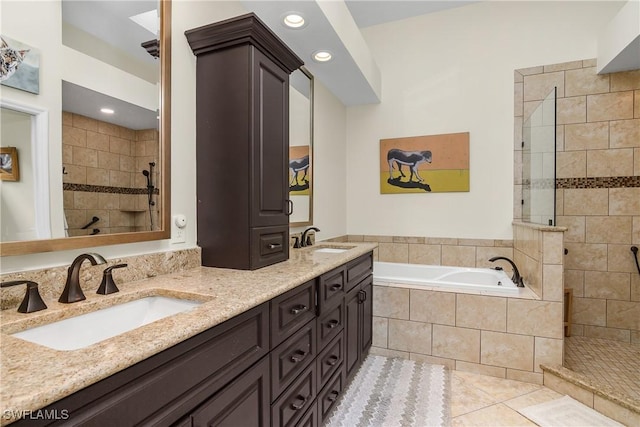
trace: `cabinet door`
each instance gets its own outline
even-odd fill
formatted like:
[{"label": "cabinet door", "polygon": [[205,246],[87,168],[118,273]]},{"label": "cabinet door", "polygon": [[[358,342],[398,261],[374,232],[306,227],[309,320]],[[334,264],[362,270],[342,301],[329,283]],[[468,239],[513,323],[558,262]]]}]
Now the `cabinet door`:
[{"label": "cabinet door", "polygon": [[263,358],[260,362],[207,401],[192,415],[193,427],[210,426],[227,426],[231,427],[244,426],[261,426],[268,427],[270,423],[269,415],[270,411],[269,376],[269,367],[268,358]]},{"label": "cabinet door", "polygon": [[361,299],[361,316],[360,320],[361,330],[361,339],[360,350],[362,354],[365,354],[372,345],[372,325],[373,293],[372,295],[373,287],[372,283],[374,279],[370,276],[364,280],[360,286],[362,298]]},{"label": "cabinet door", "polygon": [[359,339],[360,337],[358,323],[359,325],[360,287],[355,287],[352,291],[348,292],[345,301],[345,327],[344,331],[345,341],[345,371],[348,378],[352,374],[360,362],[360,346]]},{"label": "cabinet door", "polygon": [[253,130],[251,145],[252,160],[251,175],[251,209],[252,227],[272,226],[288,224],[288,188],[289,136],[289,75],[255,48],[252,48],[253,102],[252,126]]}]

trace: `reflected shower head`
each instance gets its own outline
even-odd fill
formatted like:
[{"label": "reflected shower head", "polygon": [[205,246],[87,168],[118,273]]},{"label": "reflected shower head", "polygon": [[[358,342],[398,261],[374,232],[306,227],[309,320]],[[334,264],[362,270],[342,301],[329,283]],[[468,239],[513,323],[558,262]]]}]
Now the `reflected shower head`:
[{"label": "reflected shower head", "polygon": [[145,177],[149,177],[149,173],[150,174],[148,170],[143,170],[142,173]]}]

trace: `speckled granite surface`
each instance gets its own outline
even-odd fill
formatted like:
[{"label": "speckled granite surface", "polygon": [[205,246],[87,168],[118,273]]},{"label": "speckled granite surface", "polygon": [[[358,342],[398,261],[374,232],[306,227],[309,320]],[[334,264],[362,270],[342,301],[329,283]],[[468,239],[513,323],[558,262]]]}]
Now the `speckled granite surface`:
[{"label": "speckled granite surface", "polygon": [[[247,271],[201,267],[131,282],[123,283],[118,279],[119,293],[105,296],[96,295],[94,291],[86,292],[87,300],[72,304],[59,304],[56,299],[44,297],[48,309],[37,313],[21,314],[12,309],[3,311],[0,324],[0,374],[2,385],[0,392],[0,408],[3,412],[35,410],[49,404],[227,320],[315,277],[374,249],[377,244],[367,243],[328,243],[308,248],[292,250],[288,261],[253,271]],[[149,295],[164,295],[203,301],[202,305],[189,311],[166,318],[82,349],[71,351],[58,351],[24,341],[9,334],[35,326],[74,316]],[[313,251],[320,247],[350,247],[348,251],[341,253],[320,253]],[[10,422],[2,416],[2,425]]]}]

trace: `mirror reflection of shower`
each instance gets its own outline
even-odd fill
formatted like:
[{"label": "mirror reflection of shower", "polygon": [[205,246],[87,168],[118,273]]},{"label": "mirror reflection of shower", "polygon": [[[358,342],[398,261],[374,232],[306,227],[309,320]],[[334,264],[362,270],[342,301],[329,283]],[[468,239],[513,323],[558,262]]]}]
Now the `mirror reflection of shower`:
[{"label": "mirror reflection of shower", "polygon": [[148,207],[150,222],[150,229],[153,230],[154,225],[153,220],[152,207],[155,206],[155,201],[153,200],[153,196],[155,189],[153,182],[153,169],[157,164],[154,162],[149,162],[149,170],[143,170],[142,173],[146,178],[147,184]]}]

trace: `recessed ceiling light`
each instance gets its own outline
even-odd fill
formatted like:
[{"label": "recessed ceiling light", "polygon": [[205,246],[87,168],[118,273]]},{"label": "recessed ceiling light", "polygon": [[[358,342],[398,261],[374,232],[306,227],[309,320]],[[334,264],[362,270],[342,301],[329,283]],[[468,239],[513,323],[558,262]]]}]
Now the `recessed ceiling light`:
[{"label": "recessed ceiling light", "polygon": [[300,28],[304,26],[305,25],[305,21],[304,17],[300,14],[296,12],[292,12],[285,15],[285,16],[283,20],[284,24],[288,27],[293,28]]},{"label": "recessed ceiling light", "polygon": [[114,114],[114,110],[109,108],[101,108],[100,112],[107,114]]},{"label": "recessed ceiling light", "polygon": [[315,61],[322,62],[326,62],[331,60],[332,56],[331,52],[324,50],[319,50],[321,51],[317,51],[313,54],[313,58]]}]

